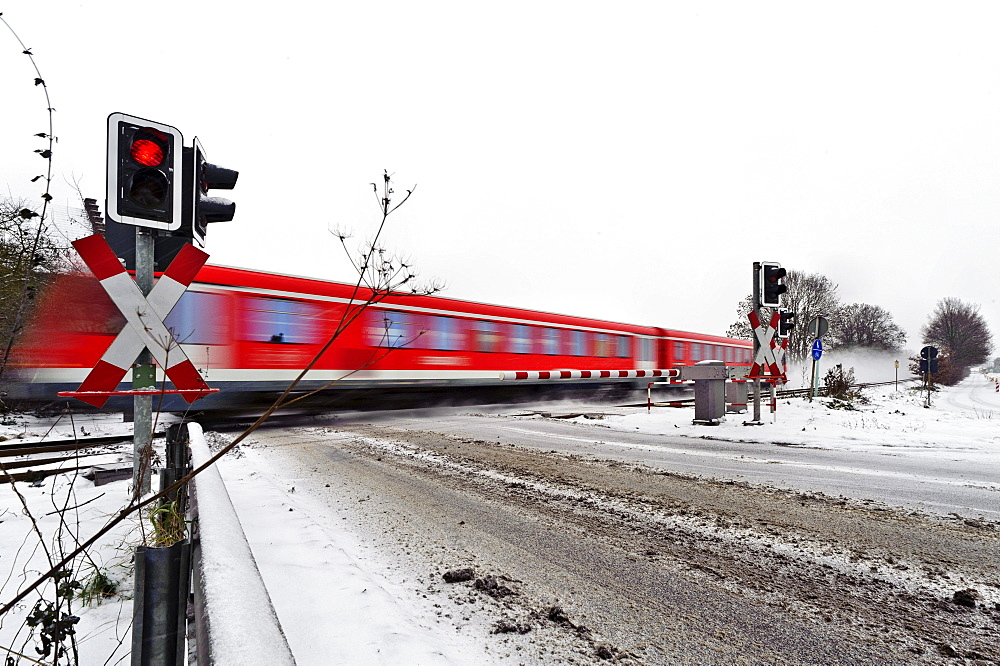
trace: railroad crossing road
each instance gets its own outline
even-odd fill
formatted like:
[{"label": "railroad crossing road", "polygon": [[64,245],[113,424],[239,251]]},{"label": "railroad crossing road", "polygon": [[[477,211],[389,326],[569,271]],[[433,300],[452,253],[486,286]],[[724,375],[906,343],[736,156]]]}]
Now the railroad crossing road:
[{"label": "railroad crossing road", "polygon": [[648,465],[655,468],[705,477],[772,485],[787,489],[877,502],[944,515],[955,513],[967,518],[1000,521],[1000,492],[996,491],[1000,473],[1000,465],[970,467],[967,461],[903,454],[897,448],[880,453],[711,439],[710,428],[704,438],[677,437],[602,428],[598,420],[580,422],[538,417],[527,410],[509,410],[498,415],[450,414],[445,419],[386,415],[379,422],[410,430],[438,432],[495,442],[506,442],[529,448],[598,457]]},{"label": "railroad crossing road", "polygon": [[[357,566],[384,576],[397,598],[417,616],[434,616],[444,634],[482,644],[483,663],[605,663],[609,657],[632,664],[781,663],[933,664],[943,645],[957,654],[994,656],[996,625],[993,617],[996,531],[991,524],[934,517],[857,502],[707,478],[707,471],[750,464],[764,473],[818,452],[775,448],[787,464],[768,463],[761,448],[741,464],[730,443],[700,440],[686,442],[617,433],[585,424],[533,417],[437,413],[433,415],[370,415],[355,420],[338,417],[335,424],[262,429],[241,445],[244,457],[221,465],[280,619],[301,663],[321,663],[329,654],[306,629],[336,611],[328,593],[300,586],[302,561],[328,561],[327,549],[346,540],[357,543]],[[950,595],[967,587],[983,594],[982,610],[965,613],[958,625]],[[446,583],[442,573],[467,567],[475,572],[466,582]],[[275,520],[272,512],[298,527],[286,534],[263,529]],[[698,478],[672,472],[682,464],[705,473]],[[623,461],[640,457],[655,464],[633,465]]]}]

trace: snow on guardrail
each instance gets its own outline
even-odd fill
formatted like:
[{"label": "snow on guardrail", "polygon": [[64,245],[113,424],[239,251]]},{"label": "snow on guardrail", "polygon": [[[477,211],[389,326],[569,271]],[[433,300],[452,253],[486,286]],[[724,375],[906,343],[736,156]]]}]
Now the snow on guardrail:
[{"label": "snow on guardrail", "polygon": [[[198,539],[194,551],[196,598],[201,597],[199,625],[199,652],[207,648],[210,654],[209,663],[219,666],[252,664],[293,665],[295,661],[276,615],[239,520],[217,468],[213,466],[196,476],[191,485],[192,501],[198,516]],[[196,468],[205,463],[211,455],[199,424],[190,423],[189,428],[192,465]]]}]

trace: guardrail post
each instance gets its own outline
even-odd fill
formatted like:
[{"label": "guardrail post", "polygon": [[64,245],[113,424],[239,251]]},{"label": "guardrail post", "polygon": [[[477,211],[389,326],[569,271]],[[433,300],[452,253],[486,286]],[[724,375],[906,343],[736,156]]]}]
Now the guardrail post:
[{"label": "guardrail post", "polygon": [[[189,469],[188,437],[187,424],[179,423],[168,426],[166,437],[166,466],[160,470],[160,488],[161,492],[186,474]],[[187,496],[186,488],[181,488],[169,493],[166,502],[178,501],[178,505],[181,510],[186,510]]]},{"label": "guardrail post", "polygon": [[[137,546],[135,553],[135,592],[133,604],[132,657],[132,666],[173,666],[184,661],[186,634],[187,608],[190,589],[191,567],[191,539],[185,539],[168,546]],[[166,468],[161,470],[160,483],[161,491],[183,477],[188,467],[188,434],[186,424],[175,424],[168,427],[166,447]],[[176,503],[174,511],[184,516],[188,502],[186,486],[170,493],[160,506]]]},{"label": "guardrail post", "polygon": [[135,591],[133,605],[132,656],[131,662],[133,666],[172,666],[184,662],[185,626],[190,563],[190,543],[185,540],[166,547],[137,546],[135,556]]}]

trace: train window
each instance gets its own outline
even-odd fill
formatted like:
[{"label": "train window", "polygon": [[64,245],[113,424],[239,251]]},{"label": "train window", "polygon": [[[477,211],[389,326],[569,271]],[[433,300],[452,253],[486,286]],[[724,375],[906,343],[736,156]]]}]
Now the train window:
[{"label": "train window", "polygon": [[167,328],[171,331],[174,338],[182,344],[214,345],[228,343],[227,326],[227,319],[223,314],[227,312],[225,295],[190,291],[186,291],[164,321]]},{"label": "train window", "polygon": [[502,338],[500,325],[494,322],[482,321],[474,321],[471,328],[474,341],[474,350],[478,352],[495,352],[500,350],[500,345]]},{"label": "train window", "polygon": [[397,348],[414,345],[422,329],[416,317],[404,312],[374,309],[370,311],[368,323],[366,327],[366,339],[369,345],[374,347]]},{"label": "train window", "polygon": [[561,352],[561,330],[553,328],[544,328],[542,331],[542,353],[549,355],[559,355]]},{"label": "train window", "polygon": [[617,343],[616,356],[619,358],[629,358],[631,355],[631,340],[628,336],[622,335],[617,337]]},{"label": "train window", "polygon": [[594,356],[605,358],[610,356],[610,343],[609,336],[604,333],[598,333],[594,335]]},{"label": "train window", "polygon": [[458,320],[452,317],[438,316],[428,316],[426,322],[427,331],[425,335],[426,343],[421,345],[431,349],[453,351],[461,350],[463,346],[463,335],[460,329]]},{"label": "train window", "polygon": [[702,349],[702,345],[698,343],[691,343],[691,362],[698,362],[702,360],[702,354],[701,356]]},{"label": "train window", "polygon": [[570,337],[569,341],[570,345],[570,355],[575,356],[586,356],[586,333],[582,331],[570,331]]},{"label": "train window", "polygon": [[638,360],[641,362],[650,362],[654,361],[653,346],[653,340],[649,338],[639,338],[639,356]]},{"label": "train window", "polygon": [[243,339],[251,341],[298,344],[319,342],[319,307],[303,302],[271,298],[249,298],[245,303],[245,328]]},{"label": "train window", "polygon": [[531,353],[532,349],[531,327],[520,324],[514,324],[510,326],[510,352],[520,354],[527,354]]},{"label": "train window", "polygon": [[684,343],[680,341],[674,341],[674,358],[675,362],[682,362],[684,358]]}]

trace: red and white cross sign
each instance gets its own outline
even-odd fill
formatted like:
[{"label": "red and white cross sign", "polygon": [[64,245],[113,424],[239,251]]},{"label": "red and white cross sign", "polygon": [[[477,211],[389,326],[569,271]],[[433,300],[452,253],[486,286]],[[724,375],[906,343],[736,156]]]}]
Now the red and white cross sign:
[{"label": "red and white cross sign", "polygon": [[189,244],[183,247],[146,297],[139,288],[102,236],[96,234],[74,242],[74,246],[128,322],[73,396],[101,408],[124,377],[142,350],[146,348],[186,400],[190,403],[212,391],[164,324],[164,320],[208,258],[207,254]]},{"label": "red and white cross sign", "polygon": [[763,326],[756,311],[752,311],[747,315],[755,336],[760,343],[748,379],[774,378],[785,381],[785,376],[782,370],[787,343],[784,339],[779,347],[774,338],[780,318],[779,312],[775,309],[768,326]]}]

